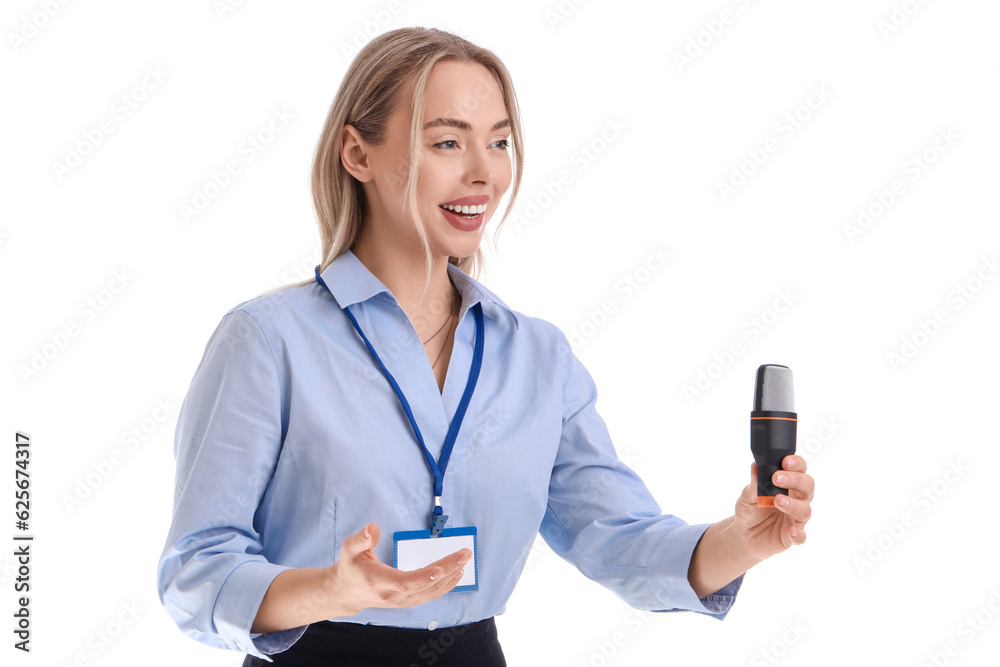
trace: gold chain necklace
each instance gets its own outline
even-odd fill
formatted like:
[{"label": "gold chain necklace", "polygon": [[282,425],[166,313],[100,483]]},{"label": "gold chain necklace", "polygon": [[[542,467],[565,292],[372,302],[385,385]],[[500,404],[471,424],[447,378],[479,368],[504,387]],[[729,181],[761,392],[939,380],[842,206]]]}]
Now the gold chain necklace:
[{"label": "gold chain necklace", "polygon": [[[446,324],[450,323],[454,314],[455,306],[458,302],[455,298],[459,295],[453,284],[453,302],[452,311],[449,315],[445,323],[429,338],[424,343],[428,342],[442,330]],[[437,356],[432,364],[432,369],[434,368],[440,359],[442,354],[448,343],[448,337],[446,336],[445,340]],[[449,327],[449,336],[451,331]]]}]

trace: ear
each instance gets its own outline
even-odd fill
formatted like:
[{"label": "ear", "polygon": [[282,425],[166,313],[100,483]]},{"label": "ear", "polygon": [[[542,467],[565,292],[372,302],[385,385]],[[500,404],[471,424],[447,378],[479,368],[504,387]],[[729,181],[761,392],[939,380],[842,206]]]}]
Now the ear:
[{"label": "ear", "polygon": [[373,179],[372,169],[369,158],[369,148],[355,128],[348,124],[343,127],[341,135],[341,148],[340,155],[343,166],[350,173],[360,182],[367,182]]}]

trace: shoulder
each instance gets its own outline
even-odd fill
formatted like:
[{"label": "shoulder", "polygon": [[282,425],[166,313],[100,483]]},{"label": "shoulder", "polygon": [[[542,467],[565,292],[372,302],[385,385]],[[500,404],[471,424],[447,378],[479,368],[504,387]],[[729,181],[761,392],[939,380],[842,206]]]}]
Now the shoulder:
[{"label": "shoulder", "polygon": [[288,327],[296,322],[302,322],[317,314],[322,306],[329,308],[329,303],[322,304],[321,287],[314,282],[301,285],[293,285],[272,290],[238,303],[229,309],[222,318],[252,321],[267,335]]},{"label": "shoulder", "polygon": [[517,317],[517,327],[512,332],[512,351],[516,353],[510,357],[511,363],[530,364],[538,378],[547,378],[549,382],[558,385],[564,384],[574,367],[575,358],[571,344],[562,329],[552,322],[542,317],[530,315],[520,311],[511,311]]},{"label": "shoulder", "polygon": [[534,316],[513,308],[503,299],[484,285],[452,266],[453,275],[458,274],[472,286],[479,294],[487,313],[497,326],[497,330],[503,339],[510,342],[511,348],[505,351],[514,355],[507,358],[510,363],[533,363],[537,372],[548,371],[545,375],[552,377],[565,374],[565,370],[572,364],[573,354],[571,345],[566,335],[557,325],[542,317]]},{"label": "shoulder", "polygon": [[459,271],[453,270],[461,275],[478,294],[487,315],[497,323],[502,334],[522,343],[539,343],[548,346],[568,346],[568,342],[561,329],[551,322],[543,318],[531,315],[513,308],[504,300],[484,285]]},{"label": "shoulder", "polygon": [[537,385],[555,393],[563,407],[563,422],[569,419],[596,400],[597,388],[592,376],[577,356],[567,335],[555,324],[543,318],[530,316],[517,312],[519,326],[516,333],[520,343],[514,347],[524,351],[523,356],[515,353],[508,357],[510,363],[517,364],[529,369]]},{"label": "shoulder", "polygon": [[238,303],[229,310],[227,314],[240,310],[245,312],[256,319],[266,320],[269,318],[289,314],[291,311],[312,305],[316,301],[320,288],[314,281],[303,285],[296,284],[274,289]]},{"label": "shoulder", "polygon": [[308,339],[317,326],[316,319],[322,311],[318,306],[320,301],[314,285],[305,284],[276,289],[236,303],[222,315],[208,345],[222,346],[230,354],[262,354],[266,352],[278,362],[282,357],[282,351],[288,347],[289,340]]},{"label": "shoulder", "polygon": [[519,311],[513,311],[517,318],[518,326],[517,333],[545,345],[549,349],[557,347],[561,349],[569,350],[569,343],[565,334],[557,325],[541,317],[529,315]]}]

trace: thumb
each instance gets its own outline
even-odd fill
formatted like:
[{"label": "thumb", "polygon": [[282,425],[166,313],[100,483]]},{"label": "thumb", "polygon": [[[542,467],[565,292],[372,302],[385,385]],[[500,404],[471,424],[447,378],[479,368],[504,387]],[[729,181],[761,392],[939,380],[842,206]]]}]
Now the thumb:
[{"label": "thumb", "polygon": [[751,464],[751,472],[749,486],[745,487],[741,496],[741,500],[749,505],[756,507],[757,501],[757,467],[755,462]]},{"label": "thumb", "polygon": [[344,541],[342,548],[342,556],[351,557],[359,555],[364,552],[375,547],[379,543],[380,537],[380,529],[376,523],[370,522],[359,532],[349,536]]}]

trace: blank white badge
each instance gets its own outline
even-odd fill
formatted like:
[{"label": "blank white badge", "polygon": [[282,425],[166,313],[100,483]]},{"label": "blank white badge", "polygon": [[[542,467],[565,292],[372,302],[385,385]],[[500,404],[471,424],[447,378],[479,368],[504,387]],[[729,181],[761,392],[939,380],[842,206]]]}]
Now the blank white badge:
[{"label": "blank white badge", "polygon": [[464,528],[445,529],[440,537],[429,537],[429,531],[403,531],[394,533],[394,567],[406,571],[418,570],[464,548],[468,548],[473,554],[473,560],[465,566],[463,576],[452,592],[478,591],[478,557],[476,527]]}]

